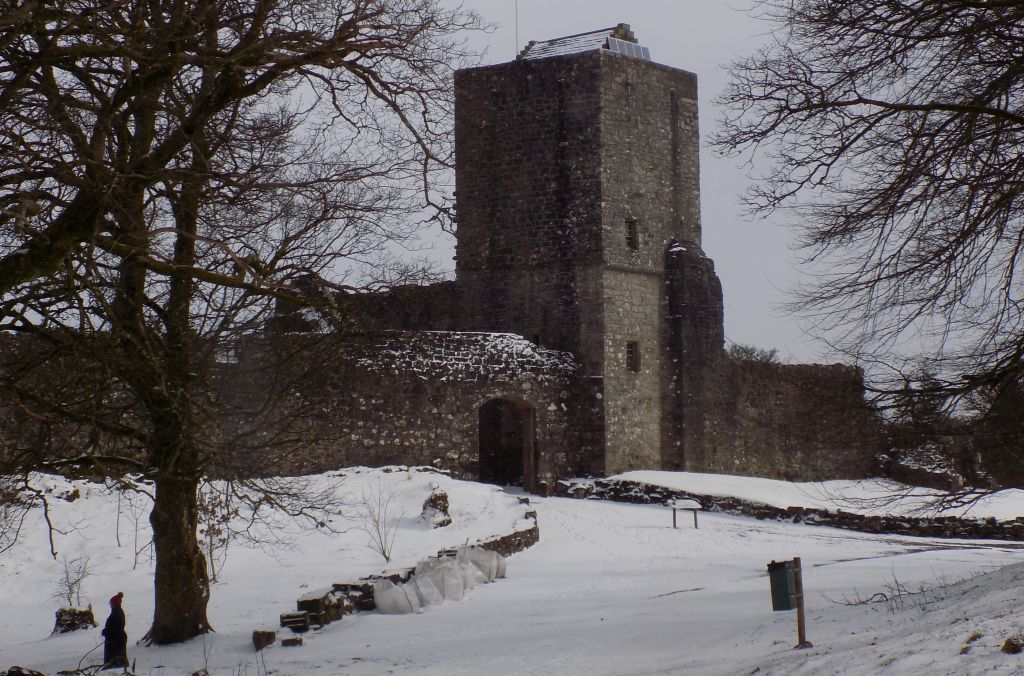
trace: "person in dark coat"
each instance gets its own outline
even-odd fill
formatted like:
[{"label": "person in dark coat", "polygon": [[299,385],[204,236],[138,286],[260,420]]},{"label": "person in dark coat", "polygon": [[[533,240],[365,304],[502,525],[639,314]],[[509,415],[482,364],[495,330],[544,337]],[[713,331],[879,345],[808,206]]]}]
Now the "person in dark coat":
[{"label": "person in dark coat", "polygon": [[104,662],[103,669],[124,668],[128,666],[127,655],[127,635],[125,629],[126,619],[122,607],[123,592],[120,592],[109,600],[111,610],[101,634],[105,637],[104,646]]}]

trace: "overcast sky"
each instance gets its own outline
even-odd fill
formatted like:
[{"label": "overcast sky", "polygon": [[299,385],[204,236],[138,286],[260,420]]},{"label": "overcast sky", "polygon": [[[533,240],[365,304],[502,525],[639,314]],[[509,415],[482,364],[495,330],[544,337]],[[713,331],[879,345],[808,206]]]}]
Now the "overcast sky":
[{"label": "overcast sky", "polygon": [[796,318],[782,315],[777,306],[787,300],[786,291],[798,283],[796,257],[789,249],[790,232],[781,225],[745,217],[737,197],[746,184],[746,172],[736,159],[719,159],[709,152],[703,140],[714,128],[719,112],[710,102],[724,88],[727,78],[723,65],[754,50],[765,38],[768,28],[742,11],[751,3],[747,0],[518,0],[518,41],[516,35],[516,0],[465,0],[463,4],[498,26],[493,33],[472,37],[474,44],[487,49],[485,63],[509,62],[528,40],[542,40],[616,25],[621,22],[630,24],[640,43],[650,48],[653,61],[695,72],[698,77],[702,143],[701,166],[703,249],[714,261],[724,287],[727,340],[777,349],[785,360],[802,361],[820,359],[825,350],[803,333]]}]

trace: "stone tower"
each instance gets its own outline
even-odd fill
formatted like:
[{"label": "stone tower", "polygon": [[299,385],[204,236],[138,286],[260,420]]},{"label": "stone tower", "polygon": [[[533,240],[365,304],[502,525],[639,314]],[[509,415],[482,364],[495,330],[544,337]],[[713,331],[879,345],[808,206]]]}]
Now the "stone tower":
[{"label": "stone tower", "polygon": [[[457,273],[463,308],[476,330],[519,333],[542,346],[574,353],[581,364],[580,441],[594,473],[609,474],[630,469],[685,466],[684,415],[690,393],[700,393],[698,366],[722,345],[721,290],[710,264],[701,251],[696,75],[653,62],[625,24],[613,28],[529,45],[514,62],[462,71],[455,76],[458,232]],[[698,315],[705,318],[695,325],[685,318]]]},{"label": "stone tower", "polygon": [[[311,414],[317,431],[287,455],[292,468],[306,472],[353,465],[430,464],[463,476],[545,493],[560,489],[559,479],[642,469],[684,470],[806,480],[868,476],[883,439],[879,418],[864,399],[863,374],[855,366],[771,363],[734,358],[724,352],[722,289],[712,262],[701,250],[696,79],[694,74],[654,63],[626,25],[529,45],[516,61],[456,73],[457,280],[339,297],[355,330],[333,336],[343,360],[326,375],[329,408]],[[229,391],[263,393],[277,382],[253,385],[252,372],[277,373],[267,368],[238,370],[243,380]],[[309,323],[307,314],[284,307],[281,336]]]}]

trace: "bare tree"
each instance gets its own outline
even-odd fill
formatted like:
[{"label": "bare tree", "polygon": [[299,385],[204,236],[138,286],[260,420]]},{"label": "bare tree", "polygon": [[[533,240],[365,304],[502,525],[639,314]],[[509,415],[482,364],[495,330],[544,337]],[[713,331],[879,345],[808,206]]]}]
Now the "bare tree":
[{"label": "bare tree", "polygon": [[0,474],[0,554],[13,547],[19,536],[31,506],[31,502],[23,493],[22,488],[23,484],[18,477],[6,474]]},{"label": "bare tree", "polygon": [[1017,0],[794,0],[758,3],[757,13],[776,28],[767,47],[732,66],[732,82],[718,100],[728,108],[713,144],[722,153],[749,153],[755,167],[765,167],[747,198],[754,211],[763,214],[784,208],[801,226],[800,245],[816,278],[793,305],[810,308],[822,331],[872,369],[882,396],[899,391],[909,375],[926,367],[942,394],[957,397],[1018,369],[1024,354],[1022,259],[1024,211],[1024,58],[1024,2]]},{"label": "bare tree", "polygon": [[443,9],[437,0],[258,0],[103,3],[75,0],[46,3],[8,2],[0,17],[0,253],[0,330],[11,334],[1,389],[9,409],[43,443],[22,445],[27,453],[81,454],[80,463],[139,473],[154,483],[155,613],[148,639],[159,644],[181,641],[209,630],[207,565],[197,539],[197,488],[222,449],[216,381],[224,366],[222,349],[263,326],[275,299],[322,305],[329,296],[305,296],[296,281],[314,276],[335,289],[356,279],[342,261],[369,262],[390,243],[403,241],[425,203],[444,213],[431,179],[450,162],[450,72],[471,57],[460,46],[458,31],[479,25],[475,15]]},{"label": "bare tree", "polygon": [[398,513],[393,503],[400,491],[394,486],[386,486],[378,478],[377,487],[364,487],[358,505],[361,528],[368,536],[367,547],[381,555],[385,562],[390,562],[395,541],[405,512]]},{"label": "bare tree", "polygon": [[51,598],[63,602],[66,607],[80,607],[82,587],[85,581],[92,573],[89,557],[81,556],[70,559],[62,557],[61,562],[63,570],[55,585],[55,590]]}]

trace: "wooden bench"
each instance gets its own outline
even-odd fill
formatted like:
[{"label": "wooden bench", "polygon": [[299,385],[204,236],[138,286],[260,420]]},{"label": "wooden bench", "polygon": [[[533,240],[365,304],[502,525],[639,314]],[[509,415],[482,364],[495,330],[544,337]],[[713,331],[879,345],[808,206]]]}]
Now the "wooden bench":
[{"label": "wooden bench", "polygon": [[698,523],[697,512],[702,509],[701,504],[695,500],[689,499],[674,499],[668,500],[665,504],[672,509],[672,527],[677,529],[677,521],[676,512],[682,510],[692,512],[693,516],[694,528],[698,528]]}]

